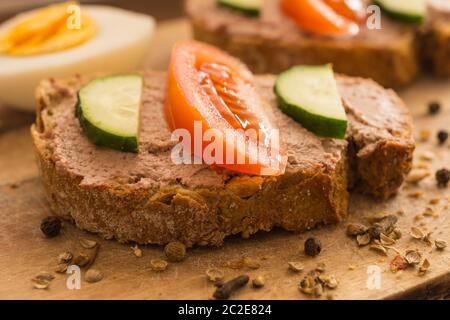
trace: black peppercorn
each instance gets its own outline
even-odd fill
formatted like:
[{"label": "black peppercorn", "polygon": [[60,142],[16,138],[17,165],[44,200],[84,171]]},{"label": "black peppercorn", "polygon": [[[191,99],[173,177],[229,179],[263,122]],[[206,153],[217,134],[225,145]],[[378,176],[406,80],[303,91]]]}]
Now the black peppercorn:
[{"label": "black peppercorn", "polygon": [[317,238],[311,237],[306,240],[304,246],[305,254],[313,257],[318,255],[321,251],[321,243]]},{"label": "black peppercorn", "polygon": [[44,235],[49,238],[56,237],[60,232],[62,224],[60,219],[56,217],[52,216],[51,216],[44,218],[41,223],[40,228]]},{"label": "black peppercorn", "polygon": [[448,132],[444,130],[440,130],[438,133],[437,137],[440,145],[442,145],[448,140],[448,136],[449,136]]},{"label": "black peppercorn", "polygon": [[441,109],[441,104],[438,102],[430,102],[428,106],[428,112],[430,115],[434,115],[439,113]]},{"label": "black peppercorn", "polygon": [[437,183],[439,187],[447,187],[448,184],[450,180],[450,171],[447,169],[441,169],[436,172],[436,177]]},{"label": "black peppercorn", "polygon": [[373,226],[368,229],[368,233],[369,233],[371,239],[380,239],[380,236],[382,232],[383,234],[383,229],[380,225],[377,225]]}]

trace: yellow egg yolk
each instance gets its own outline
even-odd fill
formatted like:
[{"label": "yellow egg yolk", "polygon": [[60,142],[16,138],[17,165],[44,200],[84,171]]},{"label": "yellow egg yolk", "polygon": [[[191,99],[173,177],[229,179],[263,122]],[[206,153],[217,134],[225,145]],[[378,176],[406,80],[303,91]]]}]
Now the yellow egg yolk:
[{"label": "yellow egg yolk", "polygon": [[0,53],[11,55],[21,56],[42,54],[60,51],[78,46],[88,41],[95,36],[97,29],[94,20],[81,11],[79,4],[76,2],[68,2],[60,4],[52,5],[45,8],[34,11],[22,19],[4,33],[0,35]]}]

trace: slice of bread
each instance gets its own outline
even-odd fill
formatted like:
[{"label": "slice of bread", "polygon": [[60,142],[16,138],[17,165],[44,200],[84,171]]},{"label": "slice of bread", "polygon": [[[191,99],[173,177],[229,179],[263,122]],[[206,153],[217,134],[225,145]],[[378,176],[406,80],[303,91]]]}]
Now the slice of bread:
[{"label": "slice of bread", "polygon": [[[257,86],[264,101],[270,106],[287,147],[288,165],[286,173],[278,177],[249,176],[215,170],[203,165],[176,165],[169,159],[174,142],[170,140],[170,132],[165,122],[163,109],[165,73],[144,72],[145,81],[139,154],[124,153],[95,146],[86,139],[75,115],[76,94],[79,87],[90,79],[79,77],[63,81],[51,79],[43,81],[37,90],[37,121],[31,130],[42,178],[51,208],[57,215],[74,221],[80,228],[125,242],[164,244],[174,240],[182,241],[187,245],[221,245],[225,236],[241,233],[246,237],[260,230],[268,231],[277,226],[298,232],[321,225],[342,221],[347,216],[349,175],[362,191],[384,197],[395,192],[409,170],[414,143],[411,138],[411,121],[407,109],[393,92],[387,91],[370,81],[339,76],[338,80],[351,123],[349,140],[353,151],[349,153],[347,141],[319,138],[279,111],[273,91],[274,76],[257,77]],[[391,112],[386,121],[370,114],[378,111]],[[359,170],[383,170],[386,175],[367,174]],[[399,156],[394,159],[386,159],[392,156]]]},{"label": "slice of bread", "polygon": [[450,75],[450,21],[443,21],[433,24],[430,32],[425,33],[423,36],[423,47],[422,45],[423,58],[425,62],[431,69],[436,76],[446,77]]},{"label": "slice of bread", "polygon": [[422,51],[424,60],[426,63],[436,75],[445,77],[450,75],[450,1],[446,0],[428,0],[428,18],[426,30],[422,35]]},{"label": "slice of bread", "polygon": [[215,0],[186,0],[186,11],[192,23],[194,36],[198,40],[210,43],[224,49],[245,62],[256,73],[270,73],[277,74],[292,66],[300,64],[319,64],[332,63],[335,71],[349,75],[370,78],[387,87],[397,87],[409,83],[416,75],[419,69],[415,39],[415,29],[393,22],[388,19],[382,19],[383,30],[373,30],[363,29],[357,37],[340,38],[323,37],[302,32],[294,23],[281,14],[277,0],[267,0],[261,18],[250,18],[217,5]]},{"label": "slice of bread", "polygon": [[384,86],[395,88],[409,84],[417,75],[423,58],[427,58],[432,66],[432,72],[442,76],[450,76],[450,65],[449,32],[450,22],[435,23],[424,32],[424,37],[420,36],[421,32],[416,26],[397,22],[383,16],[380,30],[370,30],[363,25],[359,36],[345,38],[327,37],[303,32],[289,19],[281,13],[277,0],[266,0],[261,17],[252,18],[217,5],[216,0],[185,0],[185,9],[192,25],[194,38],[218,46],[244,61],[256,73],[268,73],[277,74],[297,64],[319,64],[332,63],[335,71],[349,75],[373,79]]}]

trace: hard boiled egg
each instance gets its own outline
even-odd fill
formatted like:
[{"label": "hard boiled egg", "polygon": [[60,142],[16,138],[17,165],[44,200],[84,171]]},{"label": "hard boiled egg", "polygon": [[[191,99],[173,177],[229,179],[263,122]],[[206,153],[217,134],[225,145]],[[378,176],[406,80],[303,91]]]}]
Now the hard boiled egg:
[{"label": "hard boiled egg", "polygon": [[[98,72],[115,73],[129,72],[139,68],[148,52],[155,25],[154,19],[149,16],[107,6],[83,5],[80,10],[93,21],[95,28],[90,26],[84,34],[78,33],[79,39],[67,39],[67,34],[56,36],[44,46],[36,48],[32,43],[39,40],[28,41],[32,44],[28,44],[8,53],[4,49],[0,55],[0,101],[4,104],[26,110],[34,110],[34,92],[36,87],[42,79],[50,77],[69,77],[75,74],[86,74]],[[0,35],[6,34],[16,27],[14,34],[16,38],[28,36],[29,32],[38,29],[38,34],[42,34],[42,26],[31,19],[32,23],[22,27],[21,23],[36,12],[32,11],[18,16],[0,25]],[[51,18],[57,21],[58,16],[54,14]]]}]

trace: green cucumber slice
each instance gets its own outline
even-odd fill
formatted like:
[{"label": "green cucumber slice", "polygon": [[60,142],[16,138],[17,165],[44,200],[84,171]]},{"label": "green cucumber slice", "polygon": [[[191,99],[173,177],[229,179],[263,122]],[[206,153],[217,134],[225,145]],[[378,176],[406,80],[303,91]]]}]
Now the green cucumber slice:
[{"label": "green cucumber slice", "polygon": [[424,21],[426,14],[426,0],[375,0],[375,3],[380,6],[383,11],[388,15],[397,20],[405,22],[420,24]]},{"label": "green cucumber slice", "polygon": [[259,16],[260,14],[261,8],[263,4],[263,0],[217,0],[218,4],[235,10],[239,11],[244,14],[251,16]]},{"label": "green cucumber slice", "polygon": [[139,118],[140,120],[140,107],[142,99],[143,78],[138,75],[118,75],[99,78],[92,81],[81,88],[78,93],[77,115],[84,132],[90,141],[100,146],[107,147],[122,151],[131,152],[138,152]]},{"label": "green cucumber slice", "polygon": [[279,75],[276,81],[275,88],[275,92],[278,98],[279,106],[282,111],[297,121],[305,128],[321,136],[342,139],[345,137],[347,126],[347,118],[337,86],[331,65],[326,65],[322,66],[296,66]]}]

